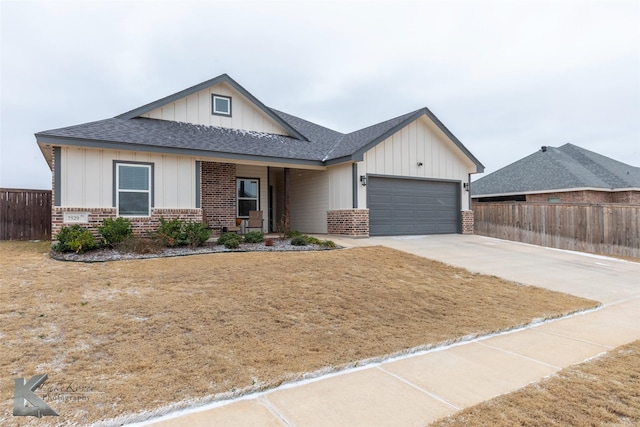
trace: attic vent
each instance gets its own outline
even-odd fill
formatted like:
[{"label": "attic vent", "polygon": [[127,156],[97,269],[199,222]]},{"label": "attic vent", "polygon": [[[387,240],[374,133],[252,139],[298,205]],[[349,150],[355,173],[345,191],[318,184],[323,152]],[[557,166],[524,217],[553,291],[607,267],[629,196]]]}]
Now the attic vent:
[{"label": "attic vent", "polygon": [[542,146],[541,149],[542,152],[546,152],[548,147],[546,146]]}]

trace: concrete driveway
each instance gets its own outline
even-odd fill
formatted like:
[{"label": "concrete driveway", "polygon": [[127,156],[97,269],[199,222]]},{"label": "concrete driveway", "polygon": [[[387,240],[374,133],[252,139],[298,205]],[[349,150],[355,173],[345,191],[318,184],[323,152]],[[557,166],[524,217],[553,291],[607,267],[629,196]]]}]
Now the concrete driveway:
[{"label": "concrete driveway", "polygon": [[605,305],[597,310],[503,334],[483,338],[452,346],[415,354],[281,387],[227,402],[221,402],[173,414],[145,424],[164,426],[252,425],[261,426],[406,426],[423,425],[464,408],[520,388],[570,365],[575,364],[624,344],[640,339],[640,264],[609,258],[556,250],[477,236],[445,235],[439,236],[379,237],[364,239],[328,237],[346,247],[382,245],[437,260],[484,274],[494,275],[524,284],[543,287],[600,301]]}]

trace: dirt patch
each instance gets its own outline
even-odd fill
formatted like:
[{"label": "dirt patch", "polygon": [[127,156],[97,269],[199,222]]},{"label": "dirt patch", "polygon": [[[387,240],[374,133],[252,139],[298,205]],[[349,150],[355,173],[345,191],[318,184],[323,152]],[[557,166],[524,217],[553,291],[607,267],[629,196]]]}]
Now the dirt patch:
[{"label": "dirt patch", "polygon": [[595,426],[613,425],[620,426],[640,426],[640,340],[630,344],[619,347],[603,356],[584,363],[563,369],[557,374],[540,382],[529,385],[519,391],[498,397],[462,411],[452,416],[431,424],[430,427],[475,426],[481,427],[488,426]]},{"label": "dirt patch", "polygon": [[[468,336],[512,328],[529,322],[596,306],[595,302],[534,287],[520,285],[382,247],[314,252],[227,253],[89,264],[54,261],[48,257],[48,243],[0,243],[1,286],[0,331],[0,424],[41,425],[80,424],[156,410],[181,401],[175,407],[210,401],[221,396],[272,387],[310,372],[343,368],[364,360],[426,347]],[[78,387],[86,392],[82,401],[61,398],[50,402],[61,417],[36,420],[12,417],[13,379],[43,373],[50,375],[45,387]]]}]

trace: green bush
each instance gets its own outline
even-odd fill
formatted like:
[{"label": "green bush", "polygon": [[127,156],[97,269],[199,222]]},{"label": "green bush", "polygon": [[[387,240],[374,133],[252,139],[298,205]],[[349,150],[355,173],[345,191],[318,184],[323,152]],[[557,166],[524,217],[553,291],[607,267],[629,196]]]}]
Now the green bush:
[{"label": "green bush", "polygon": [[228,249],[235,249],[239,247],[240,243],[240,238],[238,235],[238,237],[234,239],[235,238],[228,239],[225,241],[224,246]]},{"label": "green bush", "polygon": [[336,243],[331,240],[323,240],[319,243],[321,247],[326,248],[336,248]]},{"label": "green bush", "polygon": [[151,233],[153,238],[164,246],[172,247],[177,246],[183,246],[188,245],[194,248],[201,245],[212,236],[210,230],[201,222],[186,222],[179,219],[167,220],[161,217],[160,224],[155,232]]},{"label": "green bush", "polygon": [[55,237],[57,243],[51,248],[55,251],[60,252],[68,252],[72,251],[80,254],[86,251],[94,249],[98,246],[95,238],[89,230],[76,224],[72,226],[63,226],[60,231]]},{"label": "green bush", "polygon": [[307,243],[308,244],[313,244],[320,245],[321,241],[317,238],[312,236],[305,235],[301,237],[303,237]]},{"label": "green bush", "polygon": [[225,232],[227,233],[223,233],[217,240],[218,245],[225,245],[227,241],[232,240],[238,240],[239,243],[241,239],[241,238],[238,234],[231,232]]},{"label": "green bush", "polygon": [[156,240],[160,241],[162,245],[171,247],[176,246],[182,246],[188,244],[188,240],[186,236],[183,232],[183,223],[180,219],[166,220],[160,217],[160,224],[153,235]]},{"label": "green bush", "polygon": [[208,229],[204,223],[198,222],[188,222],[183,224],[183,231],[188,241],[191,248],[195,248],[205,243],[211,236],[211,230]]},{"label": "green bush", "polygon": [[306,239],[302,236],[296,236],[291,239],[291,244],[295,246],[306,246],[307,244],[307,243]]},{"label": "green bush", "polygon": [[287,232],[286,234],[286,238],[290,238],[291,239],[297,237],[302,236],[302,233],[298,231],[294,230]]},{"label": "green bush", "polygon": [[98,228],[99,233],[103,236],[106,245],[113,247],[127,239],[133,235],[132,225],[129,219],[123,217],[119,217],[114,220],[113,218],[105,218],[102,223]]},{"label": "green bush", "polygon": [[259,243],[263,241],[264,239],[264,233],[261,231],[252,231],[245,234],[244,238],[245,242],[250,243]]}]

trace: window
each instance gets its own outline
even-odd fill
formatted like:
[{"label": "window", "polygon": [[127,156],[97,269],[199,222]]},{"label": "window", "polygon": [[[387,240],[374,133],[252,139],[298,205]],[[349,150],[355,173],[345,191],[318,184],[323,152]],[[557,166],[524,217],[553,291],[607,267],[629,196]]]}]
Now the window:
[{"label": "window", "polygon": [[239,179],[237,181],[237,217],[242,218],[249,218],[249,211],[255,210],[259,210],[259,200],[258,196],[259,192],[259,179]]},{"label": "window", "polygon": [[216,115],[220,115],[231,116],[231,98],[229,97],[218,95],[212,95],[212,114]]},{"label": "window", "polygon": [[547,200],[548,203],[560,203],[560,201],[561,201],[559,197],[548,197]]},{"label": "window", "polygon": [[152,182],[152,164],[116,163],[115,184],[115,198],[118,216],[150,216],[150,211],[152,203],[152,196],[151,192]]}]

